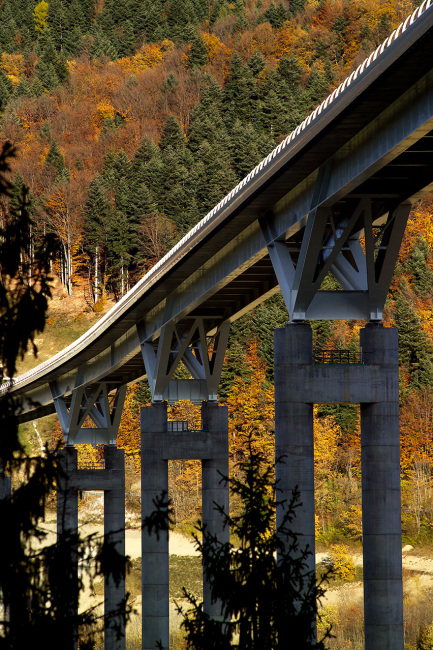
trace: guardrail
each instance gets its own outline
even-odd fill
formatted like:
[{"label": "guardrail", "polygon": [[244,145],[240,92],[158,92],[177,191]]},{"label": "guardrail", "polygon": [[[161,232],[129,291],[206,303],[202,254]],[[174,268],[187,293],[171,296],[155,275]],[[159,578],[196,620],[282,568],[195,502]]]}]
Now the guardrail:
[{"label": "guardrail", "polygon": [[314,352],[314,364],[364,364],[364,358],[361,350],[357,351],[353,351],[348,349],[326,349]]}]

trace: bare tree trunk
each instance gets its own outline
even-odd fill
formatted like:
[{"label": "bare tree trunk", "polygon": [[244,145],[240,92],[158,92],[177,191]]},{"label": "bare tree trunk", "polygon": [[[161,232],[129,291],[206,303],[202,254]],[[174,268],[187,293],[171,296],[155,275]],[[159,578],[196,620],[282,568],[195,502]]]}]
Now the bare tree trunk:
[{"label": "bare tree trunk", "polygon": [[99,248],[100,247],[96,246],[95,251],[95,295],[94,300],[96,304],[98,297],[98,291],[99,289],[98,284],[99,280],[98,275],[99,255]]}]

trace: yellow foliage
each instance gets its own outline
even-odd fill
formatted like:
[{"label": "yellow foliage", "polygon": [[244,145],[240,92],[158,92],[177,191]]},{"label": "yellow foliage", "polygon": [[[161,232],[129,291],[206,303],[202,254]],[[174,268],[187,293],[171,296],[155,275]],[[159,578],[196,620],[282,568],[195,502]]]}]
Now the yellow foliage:
[{"label": "yellow foliage", "polygon": [[171,50],[170,45],[171,41],[163,41],[163,43],[159,45],[155,44],[146,44],[142,46],[135,56],[131,57],[126,57],[118,60],[118,63],[124,72],[131,73],[135,73],[143,70],[152,68],[162,63],[165,53]]},{"label": "yellow foliage", "polygon": [[40,4],[37,4],[33,12],[33,16],[35,24],[35,29],[39,32],[44,32],[48,27],[48,14],[49,4],[45,0],[41,0]]},{"label": "yellow foliage", "polygon": [[234,458],[245,453],[245,443],[248,438],[253,437],[253,446],[265,453],[270,462],[273,462],[275,450],[274,429],[274,403],[273,388],[267,385],[266,378],[265,364],[259,356],[257,349],[257,342],[252,342],[249,347],[247,355],[252,371],[248,380],[238,378],[230,391],[227,401],[229,416],[229,441],[231,456]]},{"label": "yellow foliage", "polygon": [[105,99],[98,103],[96,109],[96,113],[93,120],[96,126],[101,126],[105,119],[109,118],[113,119],[115,114],[115,110],[109,101]]},{"label": "yellow foliage", "polygon": [[78,467],[85,468],[92,468],[99,465],[102,459],[101,451],[98,447],[94,447],[90,444],[79,444],[75,446],[77,450],[77,455]]},{"label": "yellow foliage", "polygon": [[220,40],[215,34],[211,33],[202,33],[202,37],[206,44],[207,48],[208,57],[210,61],[213,61],[217,53],[219,48],[223,47],[223,43]]},{"label": "yellow foliage", "polygon": [[349,509],[343,512],[341,516],[341,521],[343,525],[349,534],[352,539],[357,540],[362,540],[362,509],[360,505],[356,504],[357,505],[351,505]]},{"label": "yellow foliage", "polygon": [[335,467],[338,448],[337,446],[338,440],[341,435],[341,429],[335,422],[334,418],[329,416],[318,418],[318,407],[314,408],[314,446],[315,464],[316,480],[327,479]]},{"label": "yellow foliage", "polygon": [[3,52],[1,56],[0,65],[0,69],[11,79],[14,84],[18,83],[20,77],[24,74],[25,66],[24,56],[21,54],[10,54]]},{"label": "yellow foliage", "polygon": [[136,385],[128,387],[117,438],[117,446],[125,450],[126,455],[133,459],[135,467],[135,471],[139,472],[141,468],[141,438],[140,415],[140,410],[137,406],[136,397],[138,387]]},{"label": "yellow foliage", "polygon": [[331,546],[331,556],[334,573],[339,579],[350,582],[354,580],[356,573],[354,562],[350,555],[349,546],[342,544],[335,544]]}]

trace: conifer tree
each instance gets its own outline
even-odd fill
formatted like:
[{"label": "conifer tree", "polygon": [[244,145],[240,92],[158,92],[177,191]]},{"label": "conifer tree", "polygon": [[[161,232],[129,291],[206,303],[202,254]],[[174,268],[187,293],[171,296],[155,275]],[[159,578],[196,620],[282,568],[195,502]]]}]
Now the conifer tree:
[{"label": "conifer tree", "polygon": [[7,0],[0,6],[0,45],[3,50],[9,53],[15,52],[16,47],[14,41],[14,37],[17,33],[18,29],[11,7],[10,2]]},{"label": "conifer tree", "polygon": [[[275,489],[274,472],[263,452],[256,451],[251,435],[246,442],[246,456],[236,464],[233,478],[222,477],[229,485],[231,496],[241,504],[241,514],[228,515],[219,504],[214,504],[240,545],[221,542],[200,523],[198,529],[202,536],[202,542],[196,536],[196,544],[203,558],[204,575],[210,585],[212,602],[221,604],[221,620],[212,619],[203,612],[203,607],[191,593],[183,591],[191,607],[186,613],[179,608],[184,617],[182,625],[186,632],[187,648],[198,650],[228,650],[233,647],[243,650],[270,650],[293,647],[297,650],[325,649],[324,640],[330,636],[329,629],[321,641],[316,641],[313,621],[317,610],[316,599],[325,593],[321,583],[317,588],[315,575],[308,572],[306,562],[310,550],[301,548],[296,532],[296,509],[299,505],[299,493],[295,492],[288,503],[279,500]],[[277,529],[273,528],[276,505],[285,512]]]},{"label": "conifer tree", "polygon": [[60,150],[57,143],[54,139],[50,146],[47,156],[45,160],[45,166],[51,168],[55,171],[55,181],[60,182],[69,179],[69,175],[65,163],[63,155]]},{"label": "conifer tree", "polygon": [[404,276],[401,281],[395,302],[394,321],[399,330],[399,363],[408,378],[408,385],[401,386],[403,394],[406,389],[415,389],[433,387],[433,344],[428,335],[422,327],[421,320],[414,307],[409,286]]},{"label": "conifer tree", "polygon": [[164,152],[166,150],[170,147],[173,149],[181,149],[185,147],[186,141],[178,120],[172,115],[170,115],[165,122],[162,129],[159,145],[160,150]]},{"label": "conifer tree", "polygon": [[418,294],[423,297],[433,293],[433,271],[429,263],[429,259],[431,255],[428,244],[424,238],[421,235],[416,241],[411,252],[410,256],[405,265],[406,269],[411,275],[413,283]]},{"label": "conifer tree", "polygon": [[0,69],[0,112],[5,108],[7,103],[12,95],[13,91],[13,86],[11,81],[7,75]]},{"label": "conifer tree", "polygon": [[189,56],[188,63],[190,68],[196,68],[204,66],[208,61],[208,55],[206,43],[201,35],[197,35],[192,42]]}]

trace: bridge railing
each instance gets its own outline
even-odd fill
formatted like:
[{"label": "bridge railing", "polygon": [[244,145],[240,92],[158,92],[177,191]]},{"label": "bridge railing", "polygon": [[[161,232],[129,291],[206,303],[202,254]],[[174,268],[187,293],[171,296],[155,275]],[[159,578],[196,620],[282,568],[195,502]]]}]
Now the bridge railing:
[{"label": "bridge railing", "polygon": [[365,363],[363,354],[361,348],[357,351],[346,349],[323,349],[314,352],[314,362],[317,364],[363,364]]},{"label": "bridge railing", "polygon": [[167,432],[202,432],[203,430],[201,422],[196,425],[192,425],[187,421],[167,421]]}]

